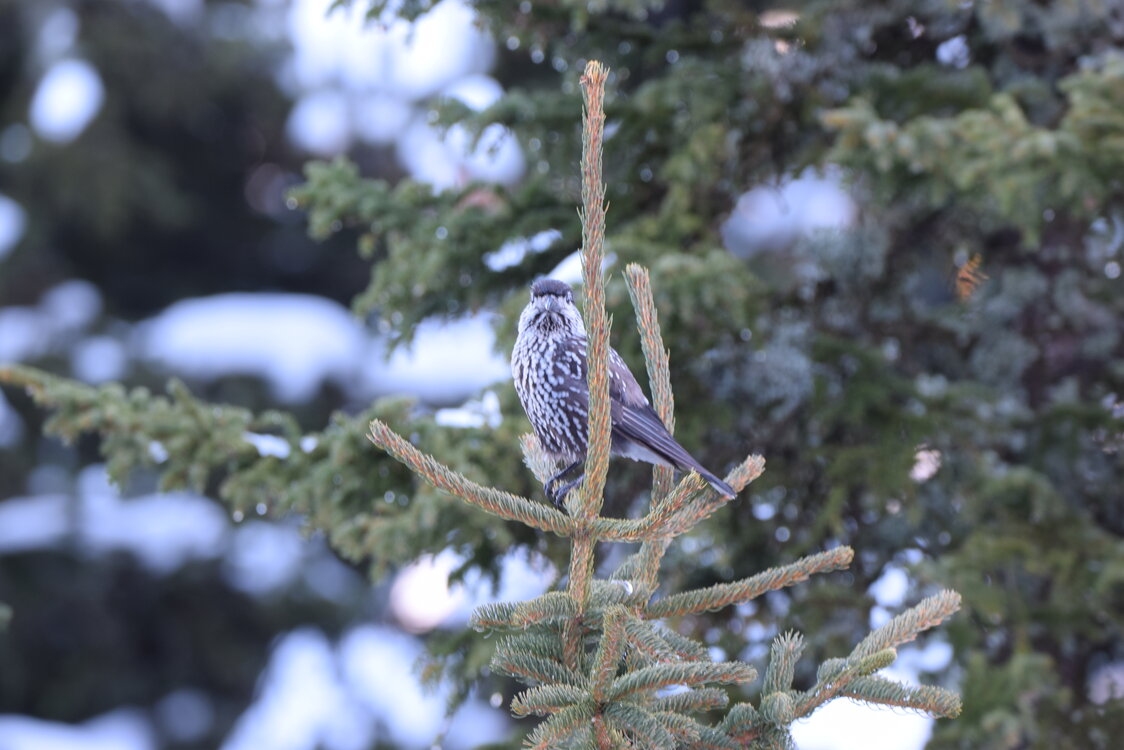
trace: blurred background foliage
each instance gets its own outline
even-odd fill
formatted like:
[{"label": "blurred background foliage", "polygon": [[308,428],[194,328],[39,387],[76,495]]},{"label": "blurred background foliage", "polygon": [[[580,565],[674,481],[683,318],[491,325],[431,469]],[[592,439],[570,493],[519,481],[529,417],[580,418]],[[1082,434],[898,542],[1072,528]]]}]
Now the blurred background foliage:
[{"label": "blurred background foliage", "polygon": [[[1111,0],[744,2],[734,0],[474,3],[500,49],[492,74],[508,93],[482,112],[441,96],[428,101],[437,122],[481,131],[496,122],[510,128],[527,158],[526,175],[510,186],[470,182],[436,194],[375,147],[308,164],[293,196],[306,216],[277,205],[262,211],[245,197],[248,177],[267,160],[289,185],[305,156],[286,147],[280,128],[288,102],[268,72],[278,49],[208,24],[177,25],[145,3],[76,2],[82,49],[106,81],[106,104],[90,128],[70,146],[40,148],[4,170],[2,189],[28,211],[24,244],[0,266],[0,304],[27,304],[63,278],[87,278],[102,289],[108,313],[129,320],[190,296],[238,289],[306,291],[351,304],[407,346],[418,322],[484,309],[499,311],[497,348],[509,352],[528,283],[569,257],[578,245],[579,72],[585,59],[602,59],[614,70],[607,110],[609,302],[616,346],[637,372],[643,365],[620,270],[630,261],[649,266],[672,366],[680,438],[709,466],[723,469],[751,451],[765,455],[768,469],[747,494],[667,553],[666,591],[743,577],[827,546],[846,543],[858,551],[853,569],[768,598],[769,607],[678,623],[730,655],[761,652],[778,628],[805,632],[814,663],[847,651],[868,629],[872,600],[860,594],[892,568],[909,570],[911,600],[940,585],[963,593],[965,613],[944,629],[954,649],[945,681],[963,692],[965,714],[935,726],[931,748],[1111,747],[1124,730],[1124,422],[1121,268],[1124,226],[1124,8]],[[395,567],[451,546],[487,572],[511,546],[527,546],[561,563],[562,544],[464,508],[423,486],[363,439],[366,421],[376,415],[470,478],[525,494],[540,492],[519,459],[517,436],[528,429],[509,382],[497,386],[502,423],[459,430],[434,423],[431,404],[395,400],[365,408],[326,388],[291,414],[252,414],[274,405],[262,387],[229,381],[174,388],[171,401],[111,386],[97,391],[31,374],[62,435],[102,429],[105,440],[78,439],[70,453],[37,438],[44,417],[16,389],[4,391],[27,425],[28,440],[0,455],[4,495],[25,492],[29,467],[48,459],[78,467],[106,447],[114,470],[210,492],[244,513],[264,502],[270,514],[298,513],[342,555],[381,580]],[[58,674],[30,669],[38,651],[23,649],[51,581],[69,578],[72,559],[3,559],[0,595],[16,612],[0,645],[2,709],[75,720],[91,713],[90,692],[66,696]],[[780,196],[792,181],[817,174],[843,180],[851,203],[845,219],[829,230],[777,232],[743,195],[756,188]],[[28,106],[34,55],[26,41],[41,3],[0,3],[0,114],[12,121]],[[302,596],[248,626],[231,603],[209,640],[250,663],[231,689],[233,706],[250,692],[263,634],[283,629]],[[429,638],[442,667],[465,686],[482,675],[490,643],[439,630]],[[613,465],[608,511],[634,513],[649,481],[642,467]],[[507,242],[551,231],[553,240],[498,268],[484,259]],[[247,451],[242,429],[274,433],[289,444],[288,459]],[[204,571],[160,582],[161,591],[206,585],[208,601],[224,586]],[[186,616],[145,607],[146,632],[159,633]],[[153,690],[145,665],[129,661],[134,701]],[[138,367],[127,383],[162,389],[159,376]],[[169,458],[154,467],[147,445],[164,443]],[[328,624],[341,616],[323,602],[313,616]],[[63,598],[89,595],[85,582],[73,579]],[[202,628],[215,609],[199,606],[189,614]],[[65,364],[45,357],[34,364],[65,374]],[[421,13],[428,3],[405,2],[399,12]],[[209,409],[210,401],[234,403],[228,414]],[[328,248],[309,249],[305,229]],[[195,678],[217,692],[219,676]],[[778,212],[804,210],[779,198]]]}]

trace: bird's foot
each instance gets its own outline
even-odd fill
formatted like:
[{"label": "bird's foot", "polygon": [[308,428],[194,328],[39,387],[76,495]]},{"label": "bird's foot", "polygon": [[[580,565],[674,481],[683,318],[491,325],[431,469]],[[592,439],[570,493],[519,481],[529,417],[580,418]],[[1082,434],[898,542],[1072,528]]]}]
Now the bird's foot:
[{"label": "bird's foot", "polygon": [[568,513],[563,502],[571,490],[584,479],[584,472],[575,479],[570,481],[554,492],[547,490],[547,496],[558,510],[564,513]]},{"label": "bird's foot", "polygon": [[584,471],[575,479],[562,486],[560,489],[556,489],[559,482],[568,474],[582,465],[583,461],[579,460],[569,465],[550,478],[544,485],[544,491],[547,497],[555,507],[564,513],[566,512],[563,502],[568,493],[584,476]]}]

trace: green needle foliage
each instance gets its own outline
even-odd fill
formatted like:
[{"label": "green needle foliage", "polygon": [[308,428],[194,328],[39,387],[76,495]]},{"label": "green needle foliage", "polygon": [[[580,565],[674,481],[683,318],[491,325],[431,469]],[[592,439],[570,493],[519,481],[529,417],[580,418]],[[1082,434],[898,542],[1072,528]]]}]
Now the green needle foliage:
[{"label": "green needle foliage", "polygon": [[[455,448],[431,419],[417,419],[408,400],[382,400],[353,418],[339,413],[322,431],[303,431],[291,414],[271,411],[256,415],[244,408],[209,404],[194,397],[180,381],[171,380],[163,397],[142,387],[129,390],[115,383],[94,387],[25,367],[0,368],[0,382],[24,386],[38,404],[54,410],[44,429],[71,442],[88,432],[99,434],[110,477],[122,486],[131,474],[149,470],[159,474],[161,490],[188,489],[208,492],[226,502],[235,513],[248,517],[263,510],[273,516],[300,514],[308,528],[324,533],[330,543],[344,558],[368,564],[373,578],[380,579],[391,565],[405,565],[427,551],[436,552],[452,545],[476,565],[488,569],[508,548],[531,540],[530,532],[487,523],[463,506],[450,506],[442,493],[423,487],[413,488],[409,475],[396,461],[370,451],[366,435],[371,419],[406,426],[421,445],[462,457],[465,466],[511,463],[513,472],[519,461],[473,441],[470,430],[462,435],[469,440]],[[258,434],[279,438],[287,447],[283,455],[263,455],[249,439]],[[375,498],[375,488],[409,488],[409,497],[389,489]],[[560,513],[535,503],[544,519]],[[501,503],[509,497],[491,490],[488,496]]]},{"label": "green needle foliage", "polygon": [[[473,628],[501,633],[491,658],[492,669],[527,685],[510,703],[516,716],[544,716],[527,740],[532,747],[698,747],[733,748],[790,746],[789,725],[834,697],[844,696],[952,717],[961,711],[957,695],[936,687],[910,688],[875,675],[894,660],[897,647],[949,617],[959,606],[959,596],[947,591],[925,599],[861,641],[846,657],[823,661],[807,689],[794,685],[805,641],[793,633],[776,637],[757,702],[730,702],[739,687],[756,681],[757,667],[742,661],[716,661],[704,645],[672,627],[693,616],[748,604],[766,594],[851,565],[853,549],[841,545],[741,579],[668,594],[662,564],[672,542],[729,505],[693,473],[676,482],[669,468],[655,467],[649,508],[637,519],[602,516],[610,447],[607,372],[609,329],[604,278],[605,206],[601,157],[604,135],[603,96],[608,70],[591,62],[583,79],[586,101],[582,167],[582,255],[590,345],[591,440],[584,485],[567,498],[567,513],[515,493],[486,485],[483,467],[506,468],[466,431],[458,431],[459,447],[402,401],[382,401],[356,417],[339,416],[321,432],[302,431],[292,415],[206,404],[175,380],[164,396],[115,384],[92,387],[21,366],[0,369],[0,381],[25,387],[38,403],[54,410],[44,429],[72,441],[88,431],[99,434],[111,477],[121,484],[138,469],[158,472],[163,489],[186,487],[211,492],[244,514],[264,504],[271,514],[299,513],[346,557],[370,562],[377,578],[387,566],[466,540],[461,548],[472,563],[485,568],[500,553],[545,531],[567,540],[570,569],[563,588],[524,602],[486,605],[473,613]],[[655,408],[670,427],[674,425],[669,359],[661,334],[649,272],[630,264],[624,274],[635,310]],[[639,543],[605,579],[594,577],[594,559],[599,543]],[[521,436],[525,463],[541,482],[554,469],[532,435]],[[764,459],[750,454],[725,477],[740,492],[763,473]],[[371,497],[372,487],[410,486],[409,502]],[[261,434],[276,437],[287,448],[264,456],[251,439]],[[470,471],[459,471],[436,459],[448,455]],[[368,438],[386,453],[369,450]],[[488,514],[508,523],[495,526]],[[449,504],[448,494],[465,502]]]},{"label": "green needle foliage", "polygon": [[[927,696],[927,689],[893,687],[831,661],[865,637],[871,601],[857,597],[890,566],[909,568],[911,603],[947,584],[963,594],[964,613],[945,627],[966,705],[959,721],[937,723],[930,748],[1052,747],[1109,748],[1124,731],[1124,701],[1104,699],[1104,676],[1124,658],[1124,425],[1124,296],[1120,292],[1124,228],[1121,16],[1113,0],[954,2],[947,0],[796,0],[786,3],[543,0],[521,3],[474,2],[501,49],[493,73],[507,93],[482,113],[436,96],[429,104],[440,124],[508,127],[529,162],[525,177],[512,186],[470,184],[438,193],[412,180],[380,181],[368,152],[306,165],[306,182],[294,191],[316,238],[357,239],[372,281],[353,306],[374,314],[404,344],[422,319],[499,309],[497,348],[509,350],[527,284],[582,244],[580,154],[578,71],[592,58],[611,61],[604,199],[614,210],[604,238],[613,271],[603,295],[610,320],[636,313],[639,326],[617,326],[615,345],[636,372],[646,363],[656,411],[707,464],[756,475],[744,452],[768,453],[770,467],[735,504],[715,505],[701,482],[616,465],[606,478],[606,508],[589,520],[589,538],[641,545],[605,581],[589,578],[588,597],[630,609],[632,591],[661,592],[648,606],[717,587],[744,604],[707,607],[655,631],[646,617],[624,618],[625,657],[707,659],[699,640],[726,653],[759,655],[771,699],[729,708],[722,725],[748,725],[802,703],[779,696],[787,671],[763,667],[765,652],[794,661],[796,689],[851,676],[836,694],[876,693],[889,705]],[[496,387],[505,420],[496,428],[443,429],[420,406],[394,400],[314,426],[227,411],[173,390],[169,397],[114,387],[92,388],[25,369],[5,373],[57,414],[49,428],[71,436],[95,429],[118,477],[138,467],[156,471],[168,487],[197,482],[244,513],[262,503],[273,513],[299,511],[349,558],[369,562],[375,574],[450,545],[485,572],[511,548],[534,549],[563,569],[571,559],[569,520],[531,499],[551,467],[531,439],[514,451],[526,429],[511,387]],[[824,167],[843,178],[856,212],[842,229],[776,239],[732,236],[742,194],[805,174]],[[473,504],[457,502],[366,441],[375,418],[412,450],[476,484]],[[486,669],[495,641],[437,633],[429,641],[441,660],[428,671],[467,686]],[[826,548],[858,550],[848,569],[754,600],[749,593],[779,561],[798,566]],[[536,602],[477,613],[482,626],[550,627],[579,611],[563,589]],[[715,710],[729,702],[727,687],[698,687],[652,698],[649,715]],[[506,243],[550,229],[560,234],[553,244],[497,271],[483,260]],[[542,684],[575,684],[563,657],[542,639],[510,642],[533,650]],[[214,409],[257,431],[285,437],[291,457],[260,456],[237,430],[210,420]],[[118,192],[74,188],[82,198],[54,215],[117,216]],[[549,720],[589,730],[590,712],[573,703]],[[767,641],[789,628],[804,633],[804,657],[793,640],[770,652]],[[335,244],[323,252],[331,268],[354,268]],[[393,4],[407,17],[426,11],[428,0]],[[689,408],[676,423],[666,382]],[[914,478],[920,448],[932,459],[927,478]],[[92,258],[132,247],[146,243],[109,241]],[[640,721],[635,712],[613,710],[620,726]],[[167,191],[142,189],[129,193],[156,200]],[[113,174],[89,165],[99,187]],[[379,11],[387,3],[337,0]],[[106,153],[83,142],[84,159]],[[55,195],[31,182],[25,194]],[[196,455],[166,449],[174,439]],[[83,226],[65,237],[97,235]]]},{"label": "green needle foliage", "polygon": [[[605,68],[595,61],[588,63],[583,80],[586,110],[583,157],[583,274],[586,286],[586,316],[590,337],[590,444],[583,490],[567,499],[567,516],[527,499],[475,484],[411,446],[379,421],[372,422],[370,438],[429,483],[495,515],[566,536],[570,541],[570,567],[566,588],[526,602],[486,605],[473,613],[473,628],[503,633],[492,661],[493,668],[528,685],[510,704],[515,716],[545,716],[527,739],[529,747],[759,748],[792,746],[789,725],[839,695],[951,717],[961,712],[958,696],[938,687],[911,688],[873,675],[893,662],[897,648],[958,610],[961,597],[949,590],[928,598],[867,636],[847,657],[823,663],[810,690],[794,689],[795,666],[804,646],[800,635],[782,634],[774,642],[759,704],[733,704],[720,724],[706,725],[691,714],[726,707],[728,698],[722,689],[754,682],[756,667],[740,661],[713,661],[704,646],[676,634],[662,621],[749,602],[766,592],[794,585],[814,574],[847,567],[854,556],[850,547],[838,547],[743,580],[652,599],[658,589],[660,564],[670,542],[728,502],[690,475],[671,488],[667,470],[656,468],[656,485],[647,515],[636,522],[600,517],[609,452],[608,331],[601,267],[605,212],[600,182]],[[658,409],[670,416],[671,388],[647,273],[633,265],[627,271]],[[607,582],[593,578],[593,553],[598,542],[640,540],[640,550],[625,560]],[[726,480],[739,492],[763,472],[764,461],[751,455]],[[523,440],[528,463],[545,475],[547,468],[533,438]]]},{"label": "green needle foliage", "polygon": [[[768,519],[739,504],[699,530],[699,548],[666,550],[665,583],[677,590],[750,576],[782,555],[814,553],[826,538],[863,551],[850,569],[861,586],[875,581],[887,565],[909,562],[918,585],[949,584],[963,594],[967,615],[948,629],[970,706],[962,720],[937,725],[931,747],[1108,747],[1124,730],[1124,702],[1094,698],[1092,684],[1124,659],[1124,518],[1123,337],[1124,191],[1119,180],[1124,157],[1124,30],[1119,3],[1108,0],[957,2],[946,0],[797,0],[785,3],[543,0],[519,5],[482,0],[474,4],[503,48],[496,72],[508,93],[483,113],[434,100],[442,123],[508,126],[529,155],[529,176],[512,189],[477,186],[421,200],[422,220],[410,226],[395,210],[339,212],[318,197],[334,188],[368,190],[357,176],[331,177],[347,163],[319,166],[298,197],[323,226],[351,227],[367,236],[374,256],[387,259],[366,302],[409,324],[453,306],[501,303],[513,318],[526,281],[550,269],[581,241],[582,227],[568,206],[583,189],[570,168],[583,147],[570,115],[580,96],[572,72],[594,58],[613,62],[617,95],[606,104],[614,132],[605,183],[615,217],[606,239],[621,268],[633,262],[649,269],[661,311],[677,396],[692,407],[679,426],[684,444],[703,445],[714,464],[735,465],[742,445],[769,451],[770,470],[751,490]],[[802,237],[739,240],[722,232],[742,193],[800,175],[809,166],[841,169],[857,211],[849,227]],[[853,608],[847,625],[807,615],[808,651],[823,659],[866,626],[866,608]],[[507,240],[548,229],[562,234],[553,246],[497,273],[479,260]],[[616,273],[605,293],[611,314],[627,315],[628,275]],[[811,583],[795,604],[840,605],[830,590]],[[618,330],[618,348],[638,366],[641,336]],[[927,480],[911,476],[921,447],[940,462]],[[719,642],[736,654],[755,639],[728,633]],[[705,573],[690,575],[700,551],[714,553]],[[742,617],[717,614],[697,630]],[[467,279],[450,303],[446,282]],[[350,0],[379,12],[388,4]],[[434,240],[438,226],[456,240]]]}]

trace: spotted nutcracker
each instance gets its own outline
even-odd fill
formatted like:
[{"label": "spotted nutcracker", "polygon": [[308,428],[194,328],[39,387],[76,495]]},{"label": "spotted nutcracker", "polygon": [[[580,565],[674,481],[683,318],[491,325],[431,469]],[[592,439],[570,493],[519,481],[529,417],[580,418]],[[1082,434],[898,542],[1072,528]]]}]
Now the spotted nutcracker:
[{"label": "spotted nutcracker", "polygon": [[[566,464],[544,486],[547,497],[561,509],[564,496],[584,477],[584,472],[558,489],[557,484],[567,475],[585,465],[588,437],[587,333],[568,284],[553,279],[540,279],[532,284],[530,301],[521,314],[511,365],[517,393],[539,441],[551,457]],[[649,403],[637,381],[617,352],[609,349],[609,391],[611,402],[611,453],[615,455],[686,471],[694,470],[723,496],[732,497],[737,493],[731,487],[705,468],[674,439]]]}]

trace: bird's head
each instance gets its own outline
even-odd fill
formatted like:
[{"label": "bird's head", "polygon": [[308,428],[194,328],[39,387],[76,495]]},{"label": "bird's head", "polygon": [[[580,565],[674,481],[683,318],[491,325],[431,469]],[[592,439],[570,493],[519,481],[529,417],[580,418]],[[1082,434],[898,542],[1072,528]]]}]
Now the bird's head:
[{"label": "bird's head", "polygon": [[536,281],[532,284],[529,303],[521,314],[519,324],[519,332],[522,333],[532,328],[543,334],[585,335],[585,329],[583,320],[574,302],[573,293],[569,285],[560,281],[544,278]]}]

